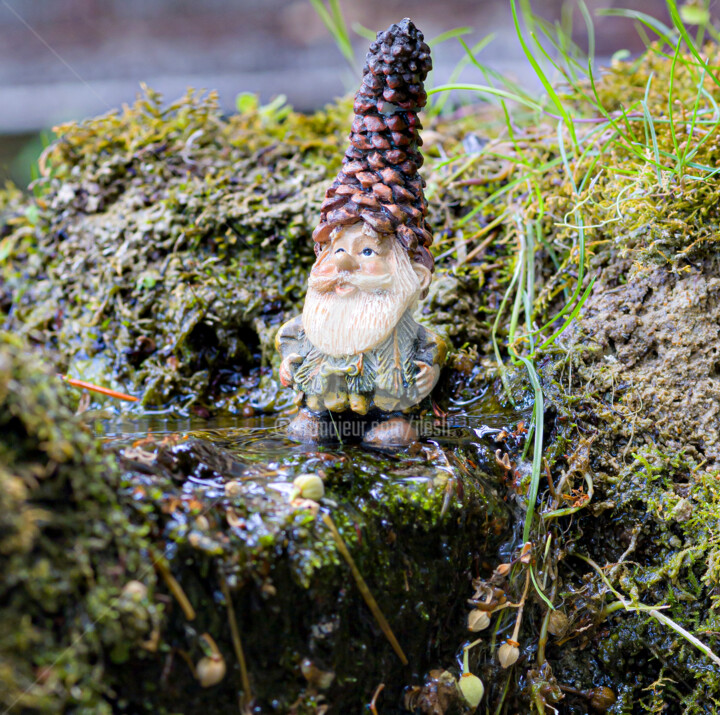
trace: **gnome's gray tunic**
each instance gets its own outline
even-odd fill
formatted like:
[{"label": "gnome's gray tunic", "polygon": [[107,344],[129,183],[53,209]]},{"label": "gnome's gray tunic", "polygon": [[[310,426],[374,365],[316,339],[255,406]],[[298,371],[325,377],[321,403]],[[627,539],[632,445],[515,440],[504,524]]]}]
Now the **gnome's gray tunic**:
[{"label": "gnome's gray tunic", "polygon": [[415,322],[410,311],[406,311],[390,335],[376,348],[358,354],[338,357],[327,355],[311,344],[304,332],[301,315],[284,324],[280,329],[276,338],[276,345],[283,359],[294,352],[303,358],[296,366],[293,373],[294,387],[309,408],[316,411],[328,409],[338,412],[350,409],[363,414],[373,407],[386,411],[404,410],[416,404],[420,400],[416,384],[417,360],[431,366],[444,362],[445,343],[433,332]]}]

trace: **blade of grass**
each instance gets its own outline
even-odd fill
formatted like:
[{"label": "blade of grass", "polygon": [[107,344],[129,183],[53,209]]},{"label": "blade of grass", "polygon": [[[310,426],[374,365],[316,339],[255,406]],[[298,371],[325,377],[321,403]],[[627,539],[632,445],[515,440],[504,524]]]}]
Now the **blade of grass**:
[{"label": "blade of grass", "polygon": [[451,39],[472,33],[472,28],[468,27],[458,27],[442,33],[434,38],[427,41],[427,43],[431,49]]},{"label": "blade of grass", "polygon": [[[525,41],[519,22],[516,4],[516,0],[511,0],[511,6],[516,32],[524,52],[527,58],[544,87],[557,110],[566,122],[572,138],[574,146],[578,144],[574,126],[562,102],[559,98],[552,84],[547,77]],[[530,35],[534,37],[532,31]]]},{"label": "blade of grass", "polygon": [[351,24],[351,29],[359,36],[372,42],[376,40],[377,34],[376,32],[364,26],[356,21]]},{"label": "blade of grass", "polygon": [[526,542],[530,540],[539,486],[542,461],[542,447],[544,432],[544,396],[532,361],[528,357],[520,356],[520,360],[526,367],[535,394],[534,420],[535,426],[533,460],[527,499],[527,508],[523,531],[523,541]]},{"label": "blade of grass", "polygon": [[[701,56],[691,37],[690,37],[680,16],[675,0],[666,0],[666,4],[670,13],[671,18],[675,27],[685,41],[688,48],[700,64],[701,67],[707,70],[710,69],[706,61]],[[720,80],[715,73],[710,70],[710,76],[717,86],[720,87]]]},{"label": "blade of grass", "polygon": [[671,47],[675,46],[678,40],[678,34],[658,19],[645,13],[637,11],[618,8],[607,8],[605,9],[599,9],[596,14],[603,17],[620,17],[637,21],[641,23],[657,34],[667,44]]},{"label": "blade of grass", "polygon": [[651,73],[646,86],[645,98],[642,102],[643,111],[645,116],[645,119],[652,142],[653,154],[655,158],[655,166],[658,182],[658,183],[662,183],[662,176],[661,171],[663,166],[660,162],[660,157],[656,133],[654,123],[648,107],[648,96],[653,76],[653,73]]},{"label": "blade of grass", "polygon": [[591,66],[595,61],[595,30],[592,18],[584,0],[578,0],[578,4],[585,24],[588,38],[588,44],[587,59]]},{"label": "blade of grass", "polygon": [[697,154],[697,153],[713,134],[718,127],[720,120],[720,112],[717,105],[711,95],[704,89],[703,85],[706,73],[704,71],[700,81],[698,95],[693,110],[690,127],[688,134],[689,138],[694,135],[695,128],[700,122],[697,121],[698,111],[700,96],[707,96],[710,101],[714,106],[715,118],[715,124],[695,146],[691,151],[690,146],[690,141],[686,143],[681,160],[684,165]]},{"label": "blade of grass", "polygon": [[328,0],[329,2],[334,23],[336,29],[344,47],[350,62],[354,65],[354,54],[350,40],[346,23],[340,7],[339,0]]},{"label": "blade of grass", "polygon": [[548,338],[538,347],[538,351],[544,350],[554,344],[557,339],[566,329],[578,314],[591,292],[597,276],[594,276],[588,285],[580,298],[571,312],[565,320],[560,328]]},{"label": "blade of grass", "polygon": [[[495,37],[494,32],[484,37],[470,49],[462,38],[458,36],[458,40],[464,49],[466,54],[459,60],[452,72],[448,80],[448,84],[456,83],[463,70],[475,56],[485,48]],[[437,99],[430,108],[430,115],[434,116],[441,113],[450,97],[448,92]]]},{"label": "blade of grass", "polygon": [[[676,155],[679,155],[679,149],[674,121],[673,102],[673,92],[677,61],[680,51],[681,42],[678,41],[671,66],[668,93],[668,117],[670,121],[670,131],[672,140]],[[682,175],[682,168],[678,165],[676,165],[676,169]]]},{"label": "blade of grass", "polygon": [[538,104],[517,94],[493,87],[488,85],[470,84],[449,84],[436,87],[428,91],[428,95],[432,95],[440,92],[458,90],[477,91],[475,92],[484,93],[514,101],[538,112],[542,112],[543,108]]},{"label": "blade of grass", "polygon": [[329,12],[322,0],[310,0],[313,8],[335,41],[341,53],[353,69],[355,69],[355,62],[354,53],[347,33],[347,29],[337,0],[329,0],[331,9]]}]

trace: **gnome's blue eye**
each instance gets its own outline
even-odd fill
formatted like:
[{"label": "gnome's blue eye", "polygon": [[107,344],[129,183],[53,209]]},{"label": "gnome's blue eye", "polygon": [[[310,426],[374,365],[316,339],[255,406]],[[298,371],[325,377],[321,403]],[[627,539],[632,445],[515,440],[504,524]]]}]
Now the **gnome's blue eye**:
[{"label": "gnome's blue eye", "polygon": [[376,252],[372,249],[368,247],[367,247],[363,249],[362,254],[364,256],[371,256],[375,254]]}]

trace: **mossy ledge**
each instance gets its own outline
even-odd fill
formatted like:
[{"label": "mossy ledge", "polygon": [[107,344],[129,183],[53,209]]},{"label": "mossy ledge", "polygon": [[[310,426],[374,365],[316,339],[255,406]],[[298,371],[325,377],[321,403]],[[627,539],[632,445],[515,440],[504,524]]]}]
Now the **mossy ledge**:
[{"label": "mossy ledge", "polygon": [[[303,451],[266,428],[178,434],[114,444],[106,455],[81,421],[70,413],[65,386],[33,357],[22,340],[0,333],[0,496],[0,562],[4,575],[0,616],[0,704],[12,712],[176,712],[232,712],[245,692],[230,623],[237,625],[252,687],[255,712],[316,713],[329,704],[354,710],[371,697],[370,684],[387,680],[388,697],[399,704],[404,685],[435,664],[451,659],[464,630],[464,594],[478,549],[491,561],[509,534],[509,512],[493,485],[493,453],[469,444],[456,451],[457,468],[449,468],[431,444],[402,459],[354,450]],[[322,516],[330,514],[367,584],[391,622],[411,665],[404,667],[373,618]],[[228,672],[222,682],[204,690],[192,670],[207,652],[206,632],[215,642]],[[325,482],[325,496],[319,504],[292,496],[293,477],[311,471]]]}]

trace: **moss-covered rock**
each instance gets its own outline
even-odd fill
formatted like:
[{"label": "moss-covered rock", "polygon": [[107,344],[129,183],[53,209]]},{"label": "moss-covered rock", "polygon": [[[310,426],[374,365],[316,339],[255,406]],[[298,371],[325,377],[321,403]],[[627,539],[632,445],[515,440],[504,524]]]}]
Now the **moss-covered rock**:
[{"label": "moss-covered rock", "polygon": [[[436,279],[421,314],[456,344],[437,397],[448,414],[437,450],[429,440],[413,454],[387,458],[349,448],[295,451],[270,430],[182,434],[117,446],[122,455],[117,495],[123,514],[151,544],[163,586],[145,608],[161,602],[165,614],[137,648],[126,649],[105,672],[114,690],[91,688],[92,697],[130,712],[234,707],[243,685],[227,599],[231,600],[260,711],[321,712],[326,705],[357,712],[384,681],[387,707],[400,709],[402,685],[412,685],[405,703],[422,714],[459,706],[450,694],[465,626],[463,602],[487,581],[523,608],[517,664],[507,672],[498,665],[498,643],[512,634],[518,611],[505,602],[469,658],[471,671],[482,676],[490,710],[587,712],[594,698],[603,698],[607,712],[711,712],[720,694],[713,658],[682,634],[691,633],[717,654],[718,536],[718,208],[717,84],[694,54],[669,55],[658,44],[632,62],[615,62],[602,76],[563,88],[563,101],[584,121],[569,127],[544,113],[505,121],[499,112],[465,112],[434,124],[426,137],[430,221],[436,233]],[[288,406],[289,395],[271,379],[273,331],[299,307],[312,257],[310,236],[325,186],[337,169],[350,112],[346,102],[309,117],[245,99],[240,115],[220,117],[213,96],[190,95],[167,108],[150,91],[125,111],[63,128],[45,154],[33,199],[8,189],[0,201],[0,308],[5,326],[43,347],[43,356],[62,371],[140,395],[139,411],[153,406],[205,415],[271,413]],[[413,672],[403,669],[360,597],[322,515],[330,513],[410,658]],[[21,554],[39,519],[13,481],[8,493],[7,542]],[[307,510],[288,498],[291,479],[304,471],[322,474],[328,498]],[[545,399],[542,453],[532,466],[533,393],[518,355],[538,372]],[[218,685],[203,691],[188,664],[215,657],[214,642],[229,669]],[[38,656],[11,646],[17,667],[32,675]],[[512,532],[499,498],[517,506],[517,528]],[[535,517],[524,520],[532,484],[539,489]],[[28,644],[20,618],[7,637]],[[569,316],[575,319],[559,340],[552,336]],[[99,517],[71,525],[80,531],[102,522]],[[465,431],[453,440],[447,426],[462,422]],[[703,56],[716,65],[717,47],[708,45]],[[52,638],[68,638],[62,622]],[[421,688],[422,671],[435,669]],[[29,444],[47,444],[38,432]]]},{"label": "moss-covered rock", "polygon": [[[311,451],[286,443],[272,429],[258,429],[166,438],[161,446],[147,441],[142,448],[124,450],[125,486],[138,519],[152,526],[152,536],[171,554],[173,571],[198,616],[190,622],[175,604],[162,639],[175,650],[200,655],[198,636],[209,631],[229,665],[226,680],[208,692],[193,684],[187,665],[176,658],[172,666],[161,660],[122,694],[137,708],[144,701],[165,705],[169,711],[200,712],[204,704],[233,703],[244,688],[231,638],[230,620],[236,617],[257,712],[315,712],[313,703],[355,710],[370,700],[375,685],[385,681],[388,702],[397,704],[411,675],[450,660],[465,629],[463,595],[476,548],[491,558],[508,535],[508,513],[492,485],[490,456],[469,444],[456,453],[461,465],[474,464],[473,468],[448,467],[438,447],[422,447],[412,458],[399,459],[348,448]],[[326,520],[331,517],[411,664],[405,669],[363,600]],[[319,474],[325,483],[325,497],[318,503],[293,497],[292,480],[302,473]],[[313,679],[315,670],[334,675],[332,684],[320,689]],[[235,617],[227,610],[227,594],[232,594]]]}]

